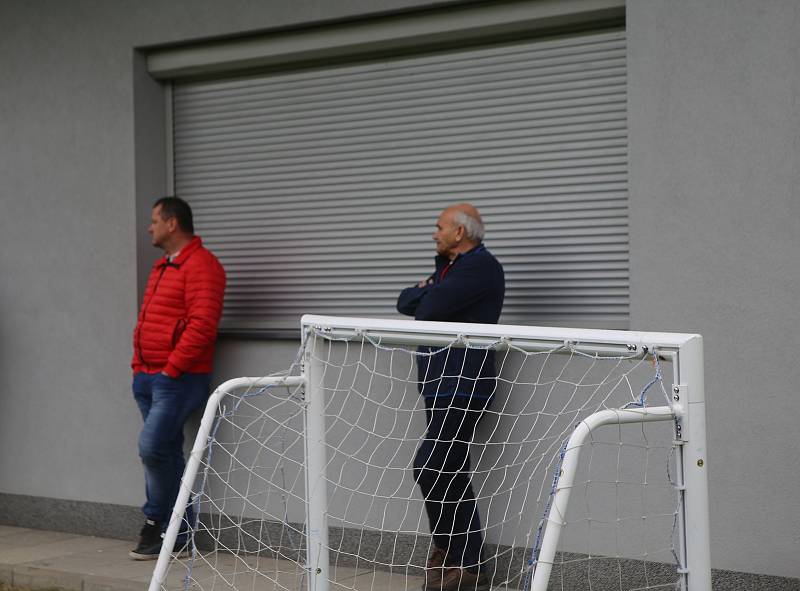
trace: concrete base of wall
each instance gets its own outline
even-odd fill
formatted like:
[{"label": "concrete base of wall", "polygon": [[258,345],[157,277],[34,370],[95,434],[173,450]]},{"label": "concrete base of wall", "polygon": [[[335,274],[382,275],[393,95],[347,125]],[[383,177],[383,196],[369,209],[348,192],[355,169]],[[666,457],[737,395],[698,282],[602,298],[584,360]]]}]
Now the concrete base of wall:
[{"label": "concrete base of wall", "polygon": [[64,532],[125,540],[137,539],[144,520],[140,508],[130,506],[19,495],[0,493],[0,525],[4,525]]},{"label": "concrete base of wall", "polygon": [[[129,506],[18,495],[0,493],[0,525],[5,525],[127,540],[133,540],[137,537],[143,518],[139,508]],[[390,552],[394,555],[393,563],[408,562],[408,574],[418,575],[425,561],[428,542],[411,536],[401,540],[394,532],[369,532],[369,539],[365,541],[362,533],[340,528],[331,528],[331,545],[341,550],[343,554],[331,557],[344,566],[352,554],[365,545],[377,551],[376,557],[379,562],[389,563]],[[800,579],[770,576],[715,569],[712,574],[713,591],[800,591]],[[493,566],[494,573],[518,573],[530,554],[529,549],[487,545],[487,554],[500,557]],[[251,526],[273,538],[288,541],[286,530],[298,531],[300,524],[269,524],[265,526],[254,522]],[[573,572],[553,573],[559,579],[559,588],[579,590],[585,588],[579,567]],[[618,581],[620,565],[624,570],[641,568],[639,561],[623,561],[609,559],[609,580],[612,584]],[[648,567],[649,575],[671,569],[651,562]],[[525,577],[521,575],[505,583],[510,587],[521,587]],[[298,545],[294,550],[298,559],[304,555],[304,548]],[[198,539],[198,547],[207,546],[211,540]],[[406,557],[398,562],[397,551]],[[299,543],[300,536],[294,534],[295,544]],[[594,564],[593,568],[597,573],[598,564]],[[496,586],[505,582],[496,580]]]}]

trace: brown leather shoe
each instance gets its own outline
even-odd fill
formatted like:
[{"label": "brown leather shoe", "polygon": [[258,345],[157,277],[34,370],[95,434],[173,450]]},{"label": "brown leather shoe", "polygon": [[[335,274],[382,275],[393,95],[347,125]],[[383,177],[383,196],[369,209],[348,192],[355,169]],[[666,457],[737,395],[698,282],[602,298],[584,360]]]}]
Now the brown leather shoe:
[{"label": "brown leather shoe", "polygon": [[426,566],[427,569],[441,569],[444,565],[446,557],[446,551],[436,546],[434,546],[429,557],[428,558]]},{"label": "brown leather shoe", "polygon": [[485,573],[473,573],[463,568],[457,567],[445,567],[443,571],[441,579],[428,586],[427,581],[423,591],[490,591],[490,583],[488,578]]},{"label": "brown leather shoe", "polygon": [[422,587],[422,591],[431,591],[435,590],[438,591],[441,589],[442,581],[443,567],[436,568],[427,568],[424,572],[424,581]]},{"label": "brown leather shoe", "polygon": [[425,581],[422,586],[423,590],[428,589],[441,589],[441,584],[446,556],[446,551],[434,545],[427,561],[425,572]]}]

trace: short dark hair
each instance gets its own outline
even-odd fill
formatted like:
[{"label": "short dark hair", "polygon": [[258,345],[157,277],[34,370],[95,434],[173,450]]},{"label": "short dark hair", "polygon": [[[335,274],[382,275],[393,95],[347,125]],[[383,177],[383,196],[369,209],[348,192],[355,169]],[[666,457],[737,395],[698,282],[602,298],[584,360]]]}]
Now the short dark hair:
[{"label": "short dark hair", "polygon": [[153,205],[153,209],[161,206],[160,216],[163,220],[167,220],[171,218],[175,218],[180,229],[190,234],[194,235],[193,217],[191,208],[188,203],[179,197],[171,196],[159,198]]}]

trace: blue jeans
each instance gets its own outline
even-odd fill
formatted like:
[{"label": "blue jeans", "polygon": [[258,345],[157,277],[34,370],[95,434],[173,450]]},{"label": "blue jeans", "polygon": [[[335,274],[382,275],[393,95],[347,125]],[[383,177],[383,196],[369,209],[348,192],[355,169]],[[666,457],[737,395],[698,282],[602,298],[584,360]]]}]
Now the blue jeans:
[{"label": "blue jeans", "polygon": [[[142,508],[146,517],[161,524],[165,529],[178,494],[185,463],[183,452],[183,427],[191,412],[204,405],[209,393],[210,374],[184,374],[174,379],[160,373],[150,374],[140,372],[134,374],[132,387],[134,396],[144,421],[138,444],[139,452],[145,471],[146,501]],[[194,520],[191,503],[187,508],[183,530]]]}]

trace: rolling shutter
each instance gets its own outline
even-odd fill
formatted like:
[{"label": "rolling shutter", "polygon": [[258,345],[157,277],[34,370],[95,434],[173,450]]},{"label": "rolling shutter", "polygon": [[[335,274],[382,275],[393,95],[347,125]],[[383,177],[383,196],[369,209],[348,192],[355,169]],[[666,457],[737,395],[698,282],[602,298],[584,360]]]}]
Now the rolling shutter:
[{"label": "rolling shutter", "polygon": [[296,329],[303,313],[377,317],[399,316],[394,307],[398,291],[432,272],[434,250],[431,235],[439,211],[448,204],[468,200],[481,210],[486,226],[486,244],[506,269],[507,290],[502,323],[627,328],[629,296],[626,97],[626,53],[624,32],[615,31],[489,46],[362,63],[216,80],[174,84],[174,169],[176,193],[193,205],[197,232],[225,266],[228,276],[223,329],[246,331]]}]

